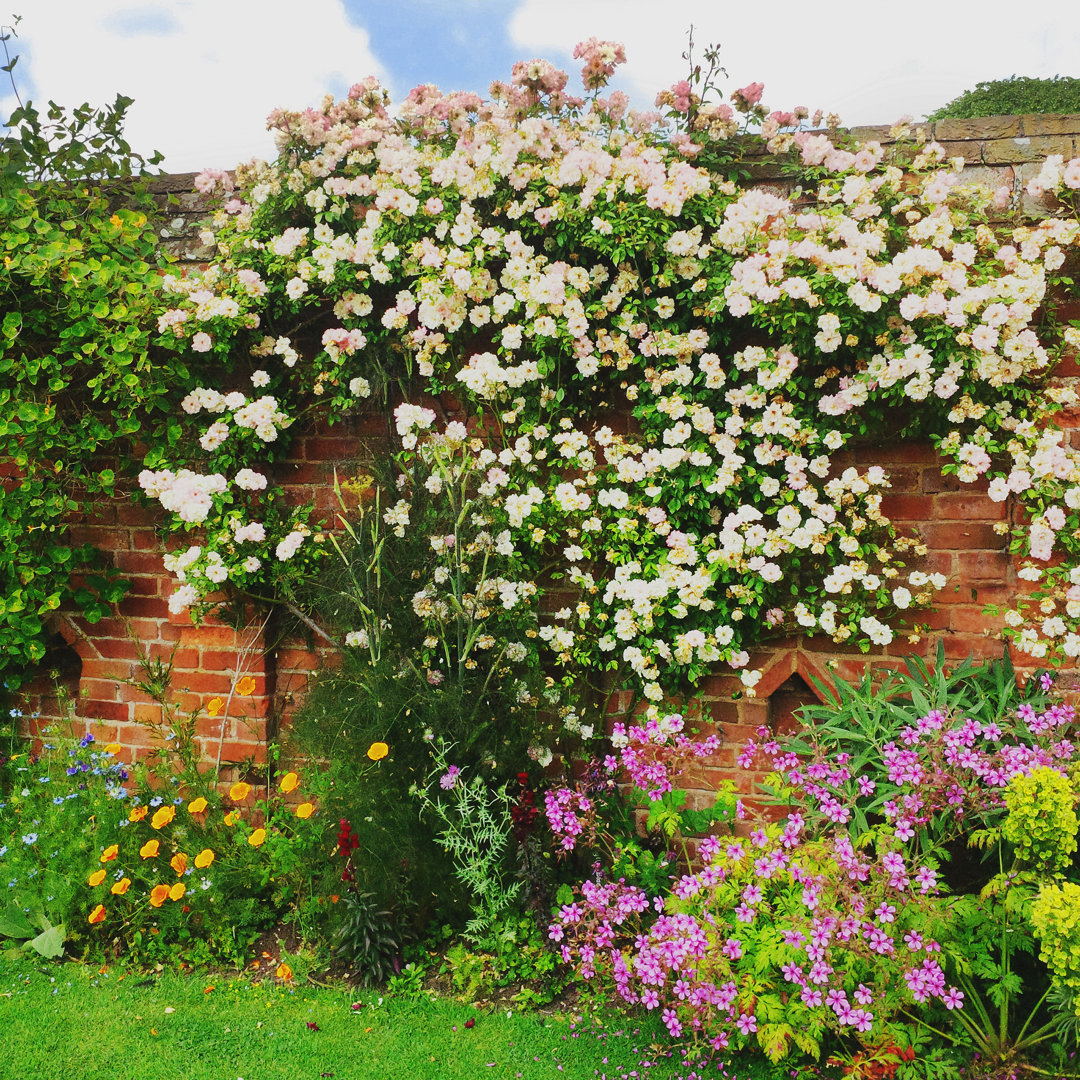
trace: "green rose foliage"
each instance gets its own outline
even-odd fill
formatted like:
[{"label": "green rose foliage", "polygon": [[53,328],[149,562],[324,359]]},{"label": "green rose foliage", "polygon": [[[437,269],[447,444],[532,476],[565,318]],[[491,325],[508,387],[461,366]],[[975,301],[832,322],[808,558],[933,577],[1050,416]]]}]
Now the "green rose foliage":
[{"label": "green rose foliage", "polygon": [[26,668],[44,656],[50,612],[72,605],[91,622],[102,618],[126,589],[89,544],[73,544],[68,526],[74,515],[89,518],[112,497],[125,494],[117,463],[131,456],[131,445],[165,395],[170,379],[152,365],[148,348],[153,321],[148,317],[161,263],[154,228],[155,204],[140,177],[147,162],[123,141],[122,123],[131,99],[121,97],[101,110],[84,104],[69,113],[52,102],[43,116],[29,101],[12,113],[0,154],[0,388],[0,677],[15,686]]}]

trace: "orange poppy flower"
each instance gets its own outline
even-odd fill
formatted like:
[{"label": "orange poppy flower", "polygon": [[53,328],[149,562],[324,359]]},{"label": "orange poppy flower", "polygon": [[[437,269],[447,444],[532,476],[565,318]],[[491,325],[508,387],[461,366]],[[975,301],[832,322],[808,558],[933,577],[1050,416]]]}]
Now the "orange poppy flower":
[{"label": "orange poppy flower", "polygon": [[229,797],[235,802],[240,802],[245,800],[252,790],[251,785],[245,782],[239,782],[232,785],[229,791]]},{"label": "orange poppy flower", "polygon": [[250,846],[257,847],[262,845],[266,838],[266,830],[262,828],[258,828],[250,834],[247,841]]},{"label": "orange poppy flower", "polygon": [[236,685],[236,691],[240,694],[246,696],[251,695],[256,688],[256,680],[250,676],[244,676]]},{"label": "orange poppy flower", "polygon": [[125,877],[114,883],[111,888],[111,893],[115,895],[122,895],[127,892],[131,884],[131,880]]},{"label": "orange poppy flower", "polygon": [[231,811],[223,818],[225,826],[233,826],[239,818],[239,814],[235,811]]},{"label": "orange poppy flower", "polygon": [[172,821],[175,816],[175,807],[171,805],[161,807],[156,811],[151,820],[151,827],[158,831]]},{"label": "orange poppy flower", "polygon": [[151,906],[156,908],[161,907],[165,900],[169,897],[170,891],[169,886],[163,884],[159,884],[154,887],[151,892],[149,901]]},{"label": "orange poppy flower", "polygon": [[194,814],[203,813],[207,808],[208,804],[206,799],[202,797],[199,797],[188,804],[187,808],[188,812]]},{"label": "orange poppy flower", "polygon": [[109,862],[117,858],[118,851],[118,845],[113,844],[107,847],[103,852],[100,858],[101,863]]},{"label": "orange poppy flower", "polygon": [[102,922],[105,918],[106,913],[103,904],[98,904],[89,915],[88,920],[89,924],[94,924]]},{"label": "orange poppy flower", "polygon": [[95,887],[101,884],[104,880],[106,876],[106,870],[101,869],[91,874],[88,880],[88,886]]},{"label": "orange poppy flower", "polygon": [[289,794],[296,789],[299,783],[299,779],[297,773],[290,771],[281,779],[280,787],[280,791],[285,794]]},{"label": "orange poppy flower", "polygon": [[129,822],[136,822],[140,821],[146,817],[148,812],[148,806],[139,806],[132,809],[129,814]]},{"label": "orange poppy flower", "polygon": [[151,839],[144,844],[140,850],[140,856],[144,859],[157,857],[159,853],[159,841],[156,839]]},{"label": "orange poppy flower", "polygon": [[179,876],[183,874],[187,868],[188,863],[186,854],[182,852],[175,855],[170,861],[170,865]]},{"label": "orange poppy flower", "polygon": [[186,886],[184,882],[176,882],[168,891],[169,898],[174,901],[180,900],[186,894]]},{"label": "orange poppy flower", "polygon": [[378,741],[371,744],[367,752],[367,756],[373,761],[377,761],[386,757],[389,752],[389,746],[384,742]]},{"label": "orange poppy flower", "polygon": [[314,805],[308,801],[296,807],[296,816],[302,819],[306,819],[310,817],[314,811]]},{"label": "orange poppy flower", "polygon": [[291,967],[286,963],[281,963],[278,967],[276,973],[277,977],[285,981],[290,981],[293,977],[293,973]]},{"label": "orange poppy flower", "polygon": [[111,743],[104,746],[104,751],[113,755],[118,754],[122,748],[120,743]]},{"label": "orange poppy flower", "polygon": [[204,869],[211,865],[215,857],[215,853],[210,849],[204,849],[195,857],[194,862],[195,868]]},{"label": "orange poppy flower", "polygon": [[211,717],[216,717],[221,711],[224,706],[224,701],[218,697],[210,699],[206,706],[207,714]]}]

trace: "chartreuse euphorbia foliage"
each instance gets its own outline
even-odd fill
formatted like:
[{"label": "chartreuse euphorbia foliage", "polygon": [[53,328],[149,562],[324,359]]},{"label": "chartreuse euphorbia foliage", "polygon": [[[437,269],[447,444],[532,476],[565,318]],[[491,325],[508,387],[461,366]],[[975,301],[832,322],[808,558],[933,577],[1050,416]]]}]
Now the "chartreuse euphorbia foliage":
[{"label": "chartreuse euphorbia foliage", "polygon": [[[1071,330],[1040,337],[1034,319],[1080,230],[1074,218],[1054,217],[999,234],[987,219],[995,193],[970,185],[940,145],[914,143],[902,170],[874,142],[846,150],[828,132],[801,130],[802,113],[765,113],[758,83],[732,94],[734,108],[700,101],[691,82],[660,93],[657,113],[633,113],[622,94],[599,97],[622,48],[594,40],[579,46],[589,98],[567,95],[567,76],[541,61],[520,64],[489,98],[419,86],[391,116],[386,93],[371,79],[314,109],[273,114],[280,158],[199,179],[221,201],[204,236],[217,253],[207,269],[169,278],[160,341],[183,356],[213,357],[217,377],[184,396],[181,419],[202,451],[186,461],[156,451],[140,481],[168,512],[174,532],[197,528],[196,542],[167,561],[179,579],[173,607],[201,606],[226,583],[260,596],[291,585],[326,548],[317,532],[282,506],[267,469],[296,419],[318,405],[332,419],[385,392],[406,458],[429,446],[483,474],[470,513],[472,572],[490,555],[474,596],[510,611],[543,570],[574,597],[542,614],[526,646],[588,671],[616,667],[650,700],[724,664],[755,686],[749,650],[771,632],[818,634],[866,647],[890,643],[906,609],[927,605],[945,580],[904,564],[926,548],[896,533],[880,508],[890,478],[854,448],[885,436],[929,439],[940,449],[945,469],[997,500],[1016,499],[1028,516],[1012,542],[1038,592],[1007,611],[1008,629],[1028,652],[1054,660],[1080,655],[1079,461],[1052,419],[1075,395],[1046,381]],[[738,152],[757,142],[733,137],[754,121],[769,152],[790,163],[802,186],[791,195],[739,182]],[[454,535],[433,538],[432,578],[407,586],[418,614],[434,625],[462,614],[448,598],[440,554],[455,549]],[[1071,200],[1080,184],[1080,163],[1050,162],[1039,183]],[[408,528],[415,470],[381,504],[393,529]],[[439,417],[433,395],[450,390],[478,420],[474,430]],[[499,576],[496,554],[517,566],[517,577]]]}]

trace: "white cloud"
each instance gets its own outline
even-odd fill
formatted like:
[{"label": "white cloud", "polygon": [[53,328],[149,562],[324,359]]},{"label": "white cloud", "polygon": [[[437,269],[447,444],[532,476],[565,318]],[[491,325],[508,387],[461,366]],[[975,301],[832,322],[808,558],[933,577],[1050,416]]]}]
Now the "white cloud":
[{"label": "white cloud", "polygon": [[[40,108],[51,98],[64,105],[111,102],[119,92],[135,99],[125,133],[134,150],[145,153],[158,148],[167,155],[163,167],[171,171],[231,166],[252,156],[271,157],[275,151],[264,121],[274,107],[299,108],[318,103],[329,90],[341,91],[368,75],[385,73],[371,50],[367,31],[348,22],[342,0],[229,0],[149,0],[34,0],[31,14],[25,15],[12,48],[23,55],[16,70],[23,99],[30,95]],[[3,103],[9,113],[15,102],[9,97]]]},{"label": "white cloud", "polygon": [[809,5],[800,0],[775,0],[764,9],[751,4],[721,4],[711,0],[671,0],[659,6],[652,0],[523,0],[510,22],[510,35],[524,54],[568,54],[575,43],[591,36],[625,42],[628,56],[624,78],[632,84],[638,105],[650,104],[658,90],[685,76],[686,31],[693,23],[698,51],[707,43],[720,43],[720,57],[731,78],[722,85],[727,92],[753,81],[765,81],[765,102],[775,109],[799,105],[836,111],[849,124],[890,123],[906,112],[919,117],[981,81],[1016,74],[1038,76],[1072,73],[1080,44],[1080,25],[1074,0],[1043,0],[1020,17],[1001,19],[990,6],[979,9],[951,0],[915,0],[890,8],[860,0],[833,0],[829,5]]}]

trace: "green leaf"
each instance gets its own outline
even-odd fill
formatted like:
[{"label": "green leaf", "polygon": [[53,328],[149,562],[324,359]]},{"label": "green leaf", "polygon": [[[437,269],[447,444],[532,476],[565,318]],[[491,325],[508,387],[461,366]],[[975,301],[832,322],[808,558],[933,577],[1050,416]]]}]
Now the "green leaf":
[{"label": "green leaf", "polygon": [[35,934],[35,929],[23,911],[12,902],[4,912],[0,913],[0,935],[13,938],[32,938]]},{"label": "green leaf", "polygon": [[65,928],[63,924],[54,925],[50,925],[33,939],[27,943],[28,947],[33,949],[43,957],[49,959],[59,958],[64,953]]}]

